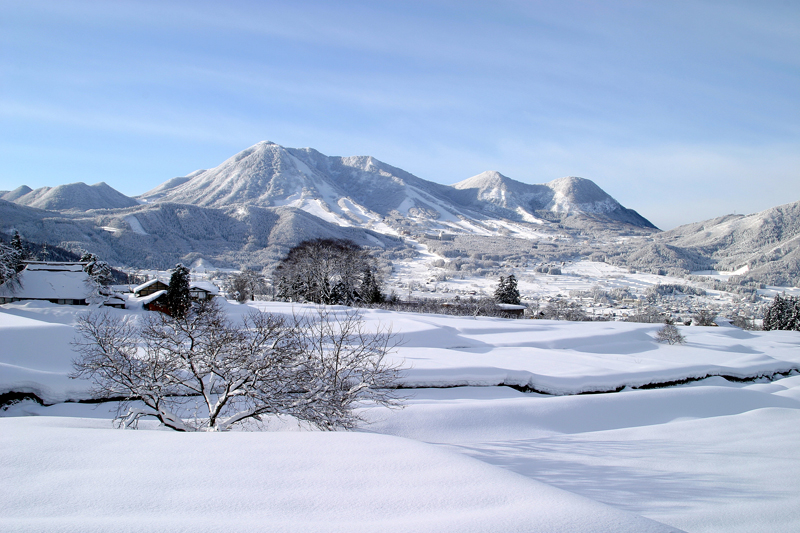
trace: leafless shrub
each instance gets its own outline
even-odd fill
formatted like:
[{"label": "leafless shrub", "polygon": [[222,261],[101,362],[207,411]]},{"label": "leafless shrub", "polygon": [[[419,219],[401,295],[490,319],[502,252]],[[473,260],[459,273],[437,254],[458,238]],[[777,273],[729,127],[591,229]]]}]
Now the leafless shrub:
[{"label": "leafless shrub", "polygon": [[[259,420],[262,415],[290,415],[324,430],[355,427],[360,420],[354,408],[359,401],[370,401],[387,406],[400,405],[393,389],[401,369],[386,362],[386,356],[397,344],[392,332],[384,327],[369,332],[357,311],[331,311],[321,307],[316,314],[290,317],[254,312],[245,317],[241,325],[231,323],[217,304],[212,301],[178,319],[158,313],[148,314],[138,326],[129,316],[121,320],[108,312],[91,313],[79,319],[78,336],[73,345],[79,356],[74,362],[73,376],[92,379],[94,398],[124,397],[119,419],[123,427],[134,425],[142,417],[153,416],[166,426],[179,431],[221,431],[249,419]],[[184,413],[193,404],[196,411],[190,416]],[[131,403],[139,400],[144,407]]]},{"label": "leafless shrub", "polygon": [[711,311],[705,310],[701,310],[692,316],[693,321],[694,325],[699,326],[716,326],[715,320],[717,316],[717,314]]},{"label": "leafless shrub", "polygon": [[686,341],[685,337],[681,334],[677,327],[673,324],[671,320],[667,320],[662,328],[656,332],[656,341],[662,343],[667,343],[671,345],[678,344],[684,344]]}]

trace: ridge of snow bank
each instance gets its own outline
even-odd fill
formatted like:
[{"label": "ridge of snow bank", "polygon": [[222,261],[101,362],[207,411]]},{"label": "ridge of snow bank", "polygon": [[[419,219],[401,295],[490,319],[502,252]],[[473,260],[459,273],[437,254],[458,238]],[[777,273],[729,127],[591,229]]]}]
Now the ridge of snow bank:
[{"label": "ridge of snow bank", "polygon": [[[343,432],[312,432],[185,434],[163,431],[122,431],[110,429],[108,421],[44,417],[0,418],[0,464],[6,465],[0,497],[0,529],[12,531],[190,531],[357,532],[390,531],[506,533],[510,531],[658,533],[678,530],[626,511],[622,511],[435,446],[391,436]],[[46,486],[47,498],[39,497]]]}]

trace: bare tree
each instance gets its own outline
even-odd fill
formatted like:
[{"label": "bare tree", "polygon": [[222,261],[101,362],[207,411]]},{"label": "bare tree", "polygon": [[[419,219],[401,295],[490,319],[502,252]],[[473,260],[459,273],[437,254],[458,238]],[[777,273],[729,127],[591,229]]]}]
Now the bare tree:
[{"label": "bare tree", "polygon": [[263,295],[267,293],[268,285],[266,278],[260,273],[250,270],[244,270],[239,273],[233,275],[226,281],[226,291],[240,303],[243,303],[249,300],[255,300],[256,295]]},{"label": "bare tree", "polygon": [[[94,398],[121,397],[125,399],[119,418],[123,427],[129,427],[145,415],[155,417],[166,426],[179,431],[221,431],[249,419],[259,420],[262,415],[290,415],[324,429],[353,428],[360,419],[353,409],[358,401],[369,400],[385,406],[399,405],[393,387],[401,369],[386,362],[385,357],[394,346],[391,331],[380,329],[368,332],[359,314],[352,311],[337,313],[321,310],[315,315],[286,318],[278,315],[254,312],[244,318],[241,325],[232,324],[218,305],[212,301],[190,310],[184,317],[172,317],[159,313],[148,314],[138,326],[129,317],[121,320],[107,312],[93,313],[80,318],[77,328],[80,336],[72,343],[80,356],[74,363],[74,376],[92,379]],[[139,400],[145,407],[137,407],[130,402]]]},{"label": "bare tree", "polygon": [[308,392],[304,406],[306,410],[300,418],[310,421],[322,429],[354,428],[361,419],[354,410],[356,404],[366,400],[387,406],[398,406],[400,401],[396,393],[396,383],[401,371],[399,367],[386,362],[386,355],[397,347],[398,342],[389,327],[380,326],[374,331],[367,329],[358,309],[336,310],[319,306],[314,313],[296,317],[295,322],[301,335],[300,343],[304,354],[313,365],[313,374],[307,384]]},{"label": "bare tree", "polygon": [[671,345],[678,344],[683,344],[687,341],[685,338],[676,327],[671,319],[666,319],[663,327],[656,332],[656,341],[662,343],[667,343]]},{"label": "bare tree", "polygon": [[548,304],[540,313],[539,317],[546,319],[574,321],[582,321],[587,320],[586,314],[581,306],[576,302],[570,302],[558,299]]},{"label": "bare tree", "polygon": [[716,326],[715,320],[717,316],[715,312],[703,309],[698,312],[692,316],[693,321],[694,325],[701,326]]},{"label": "bare tree", "polygon": [[290,250],[275,269],[272,275],[276,289],[276,299],[286,301],[312,302],[320,304],[337,304],[350,305],[360,302],[369,302],[380,299],[380,282],[375,261],[367,251],[351,241],[340,239],[314,239],[302,242]]}]

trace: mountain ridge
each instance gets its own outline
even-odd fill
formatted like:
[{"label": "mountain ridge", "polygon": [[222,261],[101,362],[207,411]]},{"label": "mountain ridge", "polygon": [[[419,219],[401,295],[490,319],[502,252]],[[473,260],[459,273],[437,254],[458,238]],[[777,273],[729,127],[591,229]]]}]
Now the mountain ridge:
[{"label": "mountain ridge", "polygon": [[[582,217],[597,223],[623,224],[650,229],[657,228],[633,210],[625,208],[591,181],[581,178],[561,178],[545,184],[531,185],[516,181],[496,173],[484,173],[451,186],[428,181],[369,156],[327,156],[311,148],[286,148],[268,141],[262,141],[232,156],[216,167],[196,173],[175,186],[175,178],[138,198],[147,202],[167,201],[212,207],[240,204],[267,207],[291,205],[315,214],[325,211],[346,225],[355,210],[375,222],[380,218],[395,215],[422,221],[451,222],[449,230],[458,231],[458,219],[478,220],[500,216],[516,222],[543,223],[537,211],[548,211],[548,218],[564,216]],[[483,176],[491,176],[496,190],[490,192],[489,182]]]},{"label": "mountain ridge", "polygon": [[127,196],[112,188],[104,182],[88,185],[82,182],[78,182],[52,187],[43,187],[33,190],[24,185],[3,195],[0,199],[35,208],[59,211],[77,210],[112,209],[124,208],[139,205],[136,200]]},{"label": "mountain ridge", "polygon": [[89,250],[121,265],[165,267],[178,260],[191,264],[199,257],[221,265],[257,267],[274,263],[289,247],[308,237],[349,238],[363,245],[385,250],[404,250],[398,256],[407,258],[422,246],[443,258],[514,257],[508,265],[558,261],[579,257],[591,257],[646,271],[684,273],[709,269],[737,271],[742,278],[778,285],[800,284],[800,201],[749,215],[727,215],[661,232],[636,212],[621,205],[591,180],[575,177],[559,178],[543,184],[526,184],[490,170],[449,186],[431,182],[369,156],[329,157],[311,148],[285,148],[266,140],[236,154],[218,166],[168,180],[134,200],[101,183],[90,186],[82,183],[32,190],[25,185],[0,196],[0,230],[9,235],[18,229],[28,240],[51,243],[74,251]]}]

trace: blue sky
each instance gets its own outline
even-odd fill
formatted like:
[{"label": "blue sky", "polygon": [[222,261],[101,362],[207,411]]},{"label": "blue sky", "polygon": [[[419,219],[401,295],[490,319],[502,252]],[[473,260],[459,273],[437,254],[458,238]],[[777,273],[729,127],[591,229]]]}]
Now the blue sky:
[{"label": "blue sky", "polygon": [[569,1],[221,2],[3,1],[0,33],[0,190],[77,182],[106,182],[126,194],[137,195],[175,176],[210,167],[262,139],[291,147],[312,147],[328,155],[370,155],[429,180],[450,184],[491,169],[520,181],[538,184],[569,175],[588,178],[663,229],[733,212],[750,213],[800,199],[800,2]]}]

